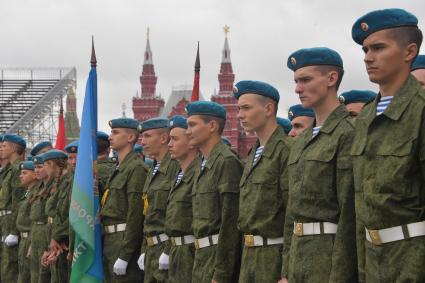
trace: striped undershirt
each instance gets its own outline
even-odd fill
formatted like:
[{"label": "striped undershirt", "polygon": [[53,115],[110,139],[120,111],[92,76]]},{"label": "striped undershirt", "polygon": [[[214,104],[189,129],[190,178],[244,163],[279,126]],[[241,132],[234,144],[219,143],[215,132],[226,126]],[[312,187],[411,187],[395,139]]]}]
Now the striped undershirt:
[{"label": "striped undershirt", "polygon": [[319,132],[321,128],[321,126],[316,126],[318,127],[313,127],[312,137],[314,138]]},{"label": "striped undershirt", "polygon": [[389,105],[391,102],[393,98],[393,96],[390,96],[386,97],[381,97],[381,98],[377,105],[376,110],[376,116],[377,116],[383,113]]},{"label": "striped undershirt", "polygon": [[203,171],[207,162],[207,159],[202,159],[201,168],[201,173]]},{"label": "striped undershirt", "polygon": [[159,169],[160,165],[161,162],[157,162],[153,170],[153,175],[154,177]]},{"label": "striped undershirt", "polygon": [[184,173],[181,169],[179,173],[177,176],[176,180],[175,185],[178,185],[181,181],[184,175]]},{"label": "striped undershirt", "polygon": [[253,161],[253,164],[255,164],[263,152],[264,148],[264,146],[259,146],[256,150]]}]

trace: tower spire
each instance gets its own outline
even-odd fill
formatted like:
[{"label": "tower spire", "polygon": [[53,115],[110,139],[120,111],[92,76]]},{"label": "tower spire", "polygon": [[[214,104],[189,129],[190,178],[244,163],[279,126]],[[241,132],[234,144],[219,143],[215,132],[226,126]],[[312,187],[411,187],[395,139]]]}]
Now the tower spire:
[{"label": "tower spire", "polygon": [[230,52],[230,50],[228,40],[228,36],[230,29],[230,27],[226,25],[223,28],[225,34],[225,38],[224,47],[222,53],[222,63],[231,63]]},{"label": "tower spire", "polygon": [[151,52],[150,41],[150,30],[148,26],[146,34],[147,41],[146,39],[146,47],[144,55],[144,64],[153,64],[152,51]]}]

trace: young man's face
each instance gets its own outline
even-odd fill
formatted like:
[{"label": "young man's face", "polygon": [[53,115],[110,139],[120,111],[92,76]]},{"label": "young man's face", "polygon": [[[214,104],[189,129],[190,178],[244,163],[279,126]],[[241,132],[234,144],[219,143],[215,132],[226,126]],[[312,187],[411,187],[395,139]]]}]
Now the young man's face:
[{"label": "young man's face", "polygon": [[298,95],[301,103],[304,108],[313,108],[326,98],[328,91],[328,86],[329,82],[328,78],[328,74],[323,74],[319,71],[317,66],[307,66],[299,69],[294,72],[294,78],[296,85],[295,91]]},{"label": "young man's face", "polygon": [[168,144],[169,151],[171,155],[171,158],[178,160],[181,160],[185,158],[192,148],[189,144],[189,139],[186,133],[186,129],[178,127],[171,129],[170,134],[170,140]]},{"label": "young man's face", "polygon": [[15,145],[16,144],[6,141],[4,141],[1,146],[2,146],[2,151],[1,151],[3,159],[9,159],[16,150]]},{"label": "young man's face", "polygon": [[47,173],[45,169],[44,168],[43,164],[36,164],[35,167],[35,172],[34,170],[37,180],[45,180],[47,176]]},{"label": "young man's face", "polygon": [[27,186],[36,181],[36,175],[34,171],[30,170],[28,170],[22,169],[19,177],[21,182],[23,186]]},{"label": "young man's face", "polygon": [[417,69],[411,72],[414,77],[415,75],[415,78],[419,81],[422,86],[423,89],[425,89],[425,69]]},{"label": "young man's face", "polygon": [[363,50],[365,54],[364,60],[370,81],[379,84],[385,84],[394,80],[400,72],[400,67],[407,63],[405,61],[404,50],[399,45],[395,39],[388,34],[389,30],[381,30],[370,35],[363,41]]},{"label": "young man's face", "polygon": [[238,102],[238,112],[237,117],[239,120],[241,125],[246,132],[253,132],[263,127],[267,123],[268,117],[266,106],[261,96],[256,94],[248,93],[239,97]]},{"label": "young man's face", "polygon": [[132,141],[132,137],[133,135],[131,130],[123,128],[113,128],[109,137],[110,145],[111,148],[116,151],[119,151],[129,145]]},{"label": "young man's face", "polygon": [[211,121],[207,123],[206,124],[200,115],[193,115],[187,118],[188,129],[186,131],[187,136],[188,134],[189,140],[189,144],[194,147],[198,147],[201,146],[207,142],[211,135],[211,129],[210,125]]},{"label": "young man's face", "polygon": [[143,148],[145,155],[152,157],[158,157],[162,147],[168,143],[168,134],[166,133],[167,129],[151,129],[143,132],[142,135],[141,143],[143,146]]},{"label": "young man's face", "polygon": [[314,120],[314,118],[306,116],[298,116],[294,118],[291,120],[292,128],[290,132],[289,131],[288,136],[292,137],[296,137],[300,135],[305,129],[312,127]]}]

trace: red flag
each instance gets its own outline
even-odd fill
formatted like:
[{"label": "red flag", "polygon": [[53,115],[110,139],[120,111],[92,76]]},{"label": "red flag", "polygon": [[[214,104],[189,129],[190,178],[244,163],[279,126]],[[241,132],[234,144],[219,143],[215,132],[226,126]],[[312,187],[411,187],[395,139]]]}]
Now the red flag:
[{"label": "red flag", "polygon": [[55,148],[63,151],[66,145],[65,126],[64,118],[63,113],[63,107],[62,102],[61,100],[61,105],[59,117],[59,125],[56,142],[55,147]]},{"label": "red flag", "polygon": [[199,42],[198,40],[197,54],[195,64],[195,68],[194,83],[192,92],[191,101],[198,101],[199,99],[199,88],[200,72],[200,68],[199,49]]}]

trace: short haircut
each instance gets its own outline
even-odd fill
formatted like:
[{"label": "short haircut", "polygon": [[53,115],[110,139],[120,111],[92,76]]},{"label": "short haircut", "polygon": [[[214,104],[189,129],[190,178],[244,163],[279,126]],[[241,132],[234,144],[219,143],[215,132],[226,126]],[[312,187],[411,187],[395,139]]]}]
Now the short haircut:
[{"label": "short haircut", "polygon": [[342,67],[331,65],[318,65],[320,66],[316,66],[316,70],[317,70],[323,75],[328,74],[328,73],[333,71],[337,72],[338,76],[338,77],[335,87],[336,85],[336,90],[338,90],[340,85],[341,84],[344,73],[344,71]]},{"label": "short haircut", "polygon": [[268,97],[262,96],[264,95],[259,95],[259,99],[262,104],[262,105],[266,105],[268,103],[272,103],[272,104],[274,107],[274,114],[276,117],[278,108],[278,103],[274,100]]},{"label": "short haircut", "polygon": [[139,136],[139,131],[137,129],[133,129],[127,128],[125,129],[127,132],[127,133],[135,135],[135,138],[133,142],[132,141],[133,146],[138,140]]},{"label": "short haircut", "polygon": [[388,30],[387,34],[394,39],[398,43],[400,47],[405,47],[408,45],[412,43],[416,44],[418,48],[418,53],[416,56],[420,53],[419,52],[423,39],[423,35],[422,32],[418,27],[412,26],[408,26],[404,27],[400,27],[389,29]]},{"label": "short haircut", "polygon": [[219,127],[218,132],[220,135],[222,134],[225,126],[225,119],[213,116],[204,115],[200,115],[201,119],[205,122],[203,123],[209,123],[211,121],[216,121]]},{"label": "short haircut", "polygon": [[23,155],[25,152],[25,148],[19,144],[14,144],[16,149],[16,153],[19,155]]},{"label": "short haircut", "polygon": [[98,153],[100,155],[107,153],[108,148],[110,147],[110,143],[109,140],[102,139],[98,139],[97,141]]}]

